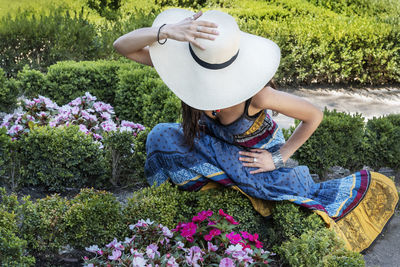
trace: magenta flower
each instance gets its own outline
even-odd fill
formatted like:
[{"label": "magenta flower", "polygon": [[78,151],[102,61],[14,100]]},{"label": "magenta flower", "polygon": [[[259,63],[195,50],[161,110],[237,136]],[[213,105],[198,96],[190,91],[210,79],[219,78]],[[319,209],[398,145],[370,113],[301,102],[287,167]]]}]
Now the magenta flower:
[{"label": "magenta flower", "polygon": [[211,235],[216,236],[220,235],[221,234],[221,230],[219,229],[218,229],[214,228],[216,229],[212,229],[210,232]]},{"label": "magenta flower", "polygon": [[241,234],[234,234],[236,233],[232,231],[231,233],[227,234],[226,233],[226,237],[230,240],[231,244],[238,244],[242,239],[240,235]]},{"label": "magenta flower", "polygon": [[187,238],[185,237],[190,237],[194,235],[195,234],[197,229],[197,225],[195,223],[191,222],[188,223],[183,225],[183,227],[181,231],[181,236]]},{"label": "magenta flower", "polygon": [[221,208],[219,211],[219,215],[223,216],[224,217],[228,215],[229,214],[224,213],[224,212]]},{"label": "magenta flower", "polygon": [[220,262],[219,267],[234,267],[235,265],[232,259],[228,258],[223,258]]},{"label": "magenta flower", "polygon": [[234,220],[232,216],[228,215],[224,217],[226,218],[225,219],[232,224],[236,225],[239,224],[239,223]]},{"label": "magenta flower", "polygon": [[211,234],[206,234],[208,235],[204,235],[204,239],[207,241],[211,241],[213,237]]},{"label": "magenta flower", "polygon": [[113,260],[118,260],[119,258],[122,254],[120,250],[116,249],[117,250],[113,250],[112,255],[113,256],[108,256],[108,259]]}]

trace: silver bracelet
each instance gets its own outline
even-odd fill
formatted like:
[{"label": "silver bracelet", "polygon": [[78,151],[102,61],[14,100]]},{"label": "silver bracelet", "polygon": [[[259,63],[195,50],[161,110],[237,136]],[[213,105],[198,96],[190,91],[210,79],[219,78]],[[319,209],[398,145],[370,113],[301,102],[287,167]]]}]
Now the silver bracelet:
[{"label": "silver bracelet", "polygon": [[272,155],[272,159],[276,169],[278,169],[284,167],[285,167],[285,162],[284,164],[283,159],[279,149],[277,150],[276,151],[271,153]]}]

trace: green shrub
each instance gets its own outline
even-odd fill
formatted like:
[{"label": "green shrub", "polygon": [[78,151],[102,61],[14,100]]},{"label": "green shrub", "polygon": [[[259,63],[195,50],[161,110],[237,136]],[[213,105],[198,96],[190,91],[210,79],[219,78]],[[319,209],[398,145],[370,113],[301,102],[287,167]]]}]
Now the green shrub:
[{"label": "green shrub", "polygon": [[133,196],[128,199],[126,207],[124,209],[124,216],[127,225],[134,224],[139,220],[148,218],[171,228],[175,227],[179,221],[184,221],[194,215],[193,207],[195,204],[195,195],[193,192],[181,191],[170,183],[164,183],[158,187],[153,186],[145,188],[139,191],[134,192]]},{"label": "green shrub", "polygon": [[10,136],[7,133],[6,127],[1,127],[0,130],[0,184],[7,185],[13,190],[17,189],[21,182],[20,177],[20,171],[21,161],[19,155],[19,150],[20,142],[12,141]]},{"label": "green shrub", "polygon": [[69,207],[68,201],[57,194],[54,194],[41,199],[37,199],[34,203],[30,200],[30,196],[24,197],[24,201],[20,206],[20,210],[19,214],[21,219],[20,230],[20,234],[27,242],[30,254],[34,255],[43,259],[52,259],[62,246],[66,245],[65,241],[66,229],[64,217]]},{"label": "green shrub", "polygon": [[[352,115],[334,110],[332,111],[325,109],[324,114],[324,118],[319,126],[313,134],[295,153],[293,157],[303,165],[307,165],[312,173],[316,173],[323,177],[328,169],[333,166],[341,166],[348,169],[355,170],[363,166],[364,158],[362,148],[362,138],[364,130],[364,118],[359,114]],[[295,121],[296,127],[300,121]],[[294,128],[293,126],[290,131],[293,132]]]},{"label": "green shrub", "polygon": [[40,95],[48,95],[48,90],[49,85],[47,79],[45,75],[39,71],[31,69],[26,64],[22,70],[18,72],[17,77],[17,83],[18,91],[24,94],[24,98],[36,98]]},{"label": "green shrub", "polygon": [[143,183],[145,178],[144,173],[145,149],[142,135],[147,136],[147,133],[139,133],[139,141],[135,140],[138,139],[130,132],[106,132],[103,136],[103,140],[105,155],[109,166],[111,166],[111,172],[108,176],[110,177],[110,182],[115,186],[128,185],[132,185],[136,183]]},{"label": "green shrub", "polygon": [[105,0],[107,1],[101,0],[86,0],[86,2],[89,7],[90,8],[94,10],[101,16],[111,20],[115,20],[118,18],[119,12],[118,12],[121,6],[121,0]]},{"label": "green shrub", "polygon": [[65,61],[49,66],[46,78],[50,86],[44,95],[54,101],[59,105],[64,105],[76,98],[81,96],[88,92],[96,96],[99,100],[114,106],[114,100],[119,78],[118,73],[119,69],[128,63],[124,63],[116,61],[105,61],[101,60],[97,61],[83,61],[79,62],[71,61]]},{"label": "green shrub", "polygon": [[31,256],[26,255],[26,241],[18,237],[18,229],[16,220],[16,216],[14,213],[10,213],[0,208],[0,264],[3,266],[35,266],[35,258]]},{"label": "green shrub", "polygon": [[4,70],[0,67],[0,111],[5,112],[12,112],[12,110],[16,107],[17,99],[19,92],[16,88],[15,81],[14,79],[6,79]]},{"label": "green shrub", "polygon": [[49,126],[44,126],[34,127],[29,134],[24,136],[19,140],[20,144],[21,172],[21,182],[25,185],[41,185],[52,191],[61,191],[66,187],[75,187],[92,186],[101,187],[106,184],[107,165],[99,145],[94,142],[91,136],[85,134],[79,130],[79,126],[73,125],[66,127],[61,127],[53,128]]},{"label": "green shrub", "polygon": [[342,249],[340,249],[331,254],[332,255],[327,255],[323,257],[321,265],[325,267],[341,267],[345,266],[352,267],[360,266],[361,267],[365,266],[365,262],[361,254],[354,252]]},{"label": "green shrub", "polygon": [[325,228],[325,224],[321,217],[311,211],[299,206],[289,202],[278,202],[275,206],[272,213],[273,223],[273,227],[271,232],[271,236],[273,243],[278,245],[284,241],[294,238],[299,237],[304,233],[308,231],[312,231],[315,232],[321,229]]},{"label": "green shrub", "polygon": [[260,234],[262,238],[266,239],[266,227],[267,219],[263,217],[255,211],[249,199],[239,192],[232,189],[214,189],[206,191],[192,192],[183,191],[174,186],[170,183],[164,183],[157,187],[148,187],[134,193],[132,197],[128,199],[128,203],[124,211],[127,224],[135,223],[140,219],[150,219],[158,222],[170,228],[175,227],[178,222],[187,221],[191,221],[192,217],[202,210],[211,210],[216,213],[220,209],[234,217],[240,224],[240,229],[244,231],[256,232]]},{"label": "green shrub", "polygon": [[69,244],[78,249],[84,249],[84,248],[94,244],[104,245],[106,244],[115,237],[121,238],[120,232],[126,228],[126,225],[122,225],[122,208],[120,202],[111,193],[104,191],[100,191],[87,188],[81,190],[79,194],[70,200],[70,204],[69,209],[64,213],[66,245]]},{"label": "green shrub", "polygon": [[399,47],[396,43],[400,33],[400,28],[390,20],[386,22],[374,20],[369,16],[363,17],[342,15],[301,0],[265,1],[267,2],[246,0],[242,2],[239,7],[234,10],[230,11],[238,20],[239,27],[245,31],[268,38],[274,41],[280,46],[282,55],[280,67],[276,75],[277,82],[282,85],[288,84],[337,83],[362,84],[382,84],[400,81],[400,60]]},{"label": "green shrub", "polygon": [[35,14],[34,11],[20,11],[12,17],[11,15],[3,16],[0,20],[0,40],[2,40],[0,47],[0,65],[5,71],[8,77],[15,76],[22,68],[26,63],[32,68],[41,71],[45,71],[47,67],[61,60],[84,60],[96,58],[97,54],[102,50],[96,31],[96,26],[88,21],[87,16],[83,10],[72,15],[62,7],[50,9],[49,14]]},{"label": "green shrub", "polygon": [[157,72],[153,68],[141,66],[132,70],[133,69],[121,69],[119,76],[120,80],[115,98],[115,112],[123,119],[138,122],[148,127],[152,127],[161,122],[177,122],[180,118],[180,101],[167,87],[158,76]]},{"label": "green shrub", "polygon": [[[284,242],[279,249],[279,253],[290,266],[365,266],[365,264],[361,254],[345,250],[343,241],[339,239],[333,231],[325,228],[318,231],[308,231],[304,233],[298,238],[293,238],[289,241]],[[341,265],[337,265],[340,263],[334,260],[340,260]]]},{"label": "green shrub", "polygon": [[400,169],[400,114],[392,114],[383,117],[375,118],[368,120],[365,131],[364,142],[365,154],[367,159],[365,163],[369,166],[375,169],[382,167],[389,167],[398,170]]}]

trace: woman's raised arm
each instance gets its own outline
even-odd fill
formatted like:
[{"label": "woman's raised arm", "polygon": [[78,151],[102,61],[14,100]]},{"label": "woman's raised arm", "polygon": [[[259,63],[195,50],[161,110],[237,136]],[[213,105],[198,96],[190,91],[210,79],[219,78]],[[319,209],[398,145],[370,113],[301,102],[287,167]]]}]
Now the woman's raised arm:
[{"label": "woman's raised arm", "polygon": [[[214,28],[218,27],[216,24],[208,21],[197,20],[203,13],[200,11],[192,16],[174,24],[168,24],[161,28],[160,33],[160,41],[166,38],[181,41],[187,41],[195,45],[201,49],[205,49],[196,40],[196,38],[201,38],[213,40],[215,39],[215,35],[218,35],[218,31]],[[126,57],[135,61],[146,65],[153,66],[149,53],[148,45],[149,45],[157,41],[157,36],[159,27],[146,27],[144,28],[137,29],[118,38],[113,44],[116,51]]]},{"label": "woman's raised arm", "polygon": [[310,102],[300,97],[276,90],[268,86],[260,91],[253,99],[252,103],[256,108],[263,109],[270,109],[278,112],[290,117],[300,120],[301,122],[291,136],[280,150],[284,161],[286,162],[289,157],[309,138],[316,129],[322,120],[323,116],[323,112]]}]

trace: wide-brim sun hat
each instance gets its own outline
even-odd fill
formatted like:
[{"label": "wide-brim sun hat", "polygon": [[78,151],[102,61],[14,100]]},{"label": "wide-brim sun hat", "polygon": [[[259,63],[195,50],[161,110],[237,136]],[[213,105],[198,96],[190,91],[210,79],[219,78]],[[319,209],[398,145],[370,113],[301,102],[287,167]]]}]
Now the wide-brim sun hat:
[{"label": "wide-brim sun hat", "polygon": [[[261,90],[275,74],[278,68],[280,60],[280,50],[277,44],[268,39],[241,31],[233,17],[226,13],[214,9],[203,13],[197,20],[203,20],[217,23],[219,35],[214,35],[216,40],[211,40],[199,38],[195,39],[206,49],[202,50],[191,43],[169,39],[162,45],[157,42],[152,43],[149,47],[149,51],[152,62],[156,70],[163,81],[176,96],[191,107],[202,110],[212,110],[221,109],[233,106],[247,100]],[[193,16],[196,13],[184,9],[174,8],[163,11],[157,16],[152,25],[154,27],[159,27],[165,24],[177,23],[186,18]]]}]

